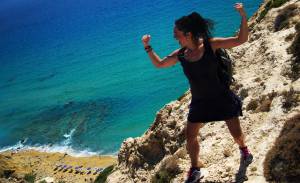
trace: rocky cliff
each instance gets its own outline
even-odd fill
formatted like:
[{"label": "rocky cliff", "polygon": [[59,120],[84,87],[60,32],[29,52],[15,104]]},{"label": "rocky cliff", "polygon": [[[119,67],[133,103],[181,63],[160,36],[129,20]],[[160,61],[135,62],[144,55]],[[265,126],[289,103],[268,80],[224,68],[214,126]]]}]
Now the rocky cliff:
[{"label": "rocky cliff", "polygon": [[[230,54],[234,61],[234,76],[236,80],[232,88],[243,100],[243,115],[240,119],[243,130],[246,135],[247,144],[254,156],[254,161],[249,167],[247,171],[248,182],[266,182],[270,180],[278,180],[289,181],[295,180],[300,177],[299,146],[299,128],[293,131],[295,124],[299,123],[299,117],[295,117],[300,111],[300,82],[299,77],[300,63],[300,40],[300,2],[295,0],[281,1],[268,0],[263,3],[255,15],[249,21],[250,34],[248,42],[238,47],[229,50]],[[184,130],[191,96],[188,90],[181,98],[168,104],[159,111],[151,127],[140,137],[125,139],[118,155],[118,164],[113,173],[108,177],[107,182],[113,183],[120,182],[183,182],[189,167],[189,158],[185,149],[185,141]],[[204,174],[203,182],[234,182],[239,168],[239,152],[238,147],[234,142],[224,122],[214,122],[206,125],[200,131],[199,137],[201,141],[200,146],[200,157],[203,164],[202,170]],[[284,159],[284,154],[280,156],[275,156],[276,151],[285,151],[280,148],[273,148],[279,143],[274,143],[278,137],[286,134],[280,132],[287,121],[292,121],[289,128],[293,138],[294,145],[285,147],[292,152],[291,156],[295,160],[287,159],[283,162],[279,160],[272,164],[272,157]],[[283,174],[276,178],[273,174],[289,168],[289,163],[293,165],[293,171],[287,175]]]}]

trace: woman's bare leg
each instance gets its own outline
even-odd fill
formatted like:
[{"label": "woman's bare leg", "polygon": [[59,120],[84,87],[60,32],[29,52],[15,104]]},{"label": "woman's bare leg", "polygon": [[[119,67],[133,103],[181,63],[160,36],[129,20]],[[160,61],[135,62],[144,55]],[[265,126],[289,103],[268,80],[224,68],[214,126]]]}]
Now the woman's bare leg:
[{"label": "woman's bare leg", "polygon": [[234,182],[244,182],[246,174],[247,168],[252,162],[253,161],[253,157],[251,153],[249,151],[245,143],[244,136],[241,128],[239,119],[237,118],[233,118],[229,120],[226,120],[226,123],[230,132],[234,139],[237,144],[239,145],[241,153],[240,165],[235,177],[236,181]]},{"label": "woman's bare leg", "polygon": [[200,167],[199,158],[199,154],[200,148],[198,138],[197,138],[199,133],[199,129],[203,127],[204,125],[204,123],[195,123],[187,122],[186,134],[187,144],[187,150],[191,160],[191,166],[194,167]]},{"label": "woman's bare leg", "polygon": [[243,148],[241,147],[246,147],[244,137],[244,135],[241,128],[239,118],[235,117],[237,118],[231,118],[233,119],[226,120],[226,123],[230,132],[233,137],[235,141],[239,146],[239,147]]}]

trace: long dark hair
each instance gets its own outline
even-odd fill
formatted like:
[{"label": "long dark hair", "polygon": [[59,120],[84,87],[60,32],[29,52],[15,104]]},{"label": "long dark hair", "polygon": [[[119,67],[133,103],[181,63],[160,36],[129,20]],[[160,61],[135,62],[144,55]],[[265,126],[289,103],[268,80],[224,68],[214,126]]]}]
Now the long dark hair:
[{"label": "long dark hair", "polygon": [[200,14],[196,12],[192,12],[192,13],[186,16],[184,16],[180,18],[175,21],[175,25],[177,28],[179,30],[183,32],[186,34],[191,31],[193,38],[194,41],[198,41],[200,37],[201,38],[208,39],[212,37],[211,30],[213,30],[214,24],[212,20],[203,18]]}]

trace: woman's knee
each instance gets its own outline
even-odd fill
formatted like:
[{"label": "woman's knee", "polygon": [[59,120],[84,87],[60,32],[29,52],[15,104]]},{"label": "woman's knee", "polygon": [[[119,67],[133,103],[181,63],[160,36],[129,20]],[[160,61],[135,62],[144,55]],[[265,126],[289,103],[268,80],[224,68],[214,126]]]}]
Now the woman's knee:
[{"label": "woman's knee", "polygon": [[199,133],[199,129],[203,127],[205,125],[202,123],[195,123],[187,122],[187,126],[185,130],[186,137],[187,141],[190,141],[197,140],[198,135]]},{"label": "woman's knee", "polygon": [[226,120],[226,123],[230,132],[233,137],[233,138],[238,140],[238,139],[242,138],[243,135],[242,130],[240,124],[240,122],[238,118],[232,118],[234,119]]},{"label": "woman's knee", "polygon": [[238,130],[234,132],[233,131],[232,135],[235,140],[239,140],[243,139],[243,134],[241,130]]},{"label": "woman's knee", "polygon": [[233,136],[234,140],[237,142],[243,142],[244,140],[244,135],[245,134],[241,133],[235,136]]},{"label": "woman's knee", "polygon": [[186,139],[188,142],[191,141],[197,140],[198,135],[196,134],[194,134],[186,132]]}]

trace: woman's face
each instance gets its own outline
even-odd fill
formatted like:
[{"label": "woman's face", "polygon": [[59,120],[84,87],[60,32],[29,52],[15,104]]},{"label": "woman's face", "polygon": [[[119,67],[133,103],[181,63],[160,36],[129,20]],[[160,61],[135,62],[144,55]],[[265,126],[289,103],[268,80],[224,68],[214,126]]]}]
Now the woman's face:
[{"label": "woman's face", "polygon": [[180,31],[175,25],[174,30],[174,37],[177,41],[178,40],[179,43],[181,47],[185,47],[187,45],[188,41],[188,36],[183,33],[185,32]]}]

